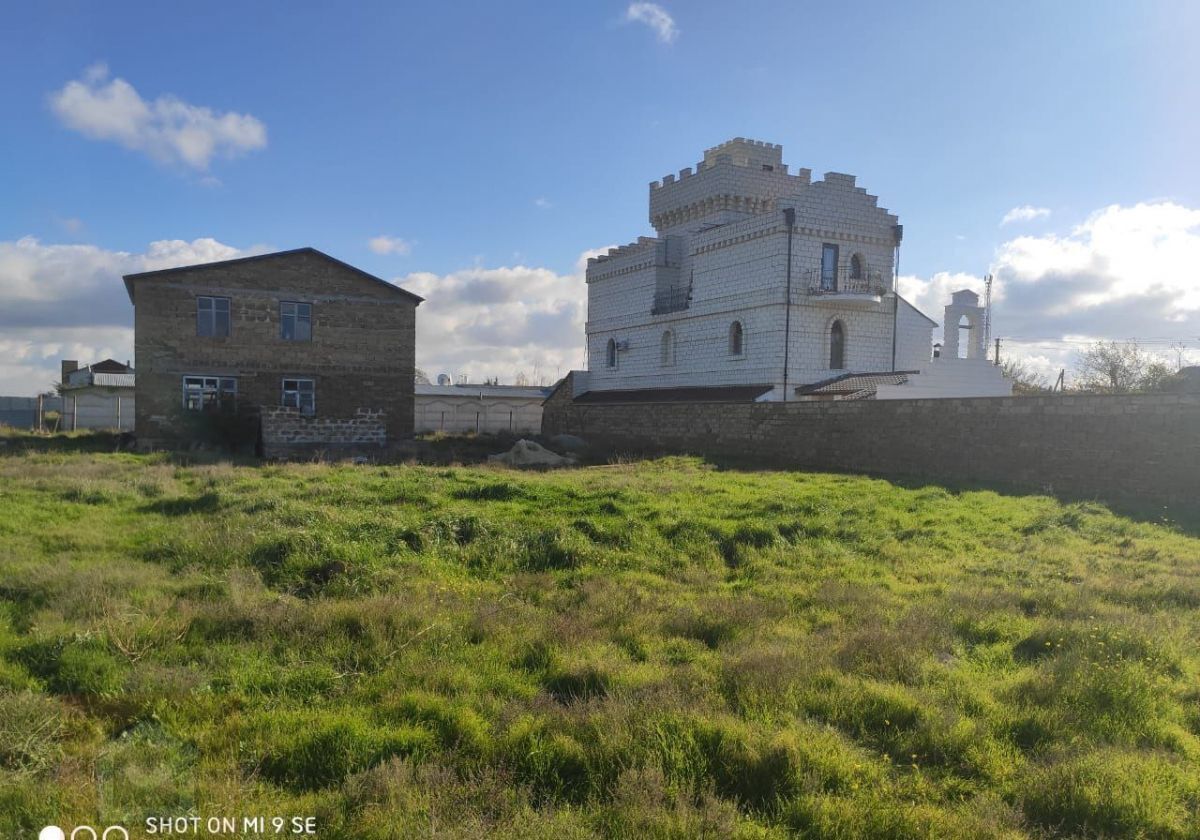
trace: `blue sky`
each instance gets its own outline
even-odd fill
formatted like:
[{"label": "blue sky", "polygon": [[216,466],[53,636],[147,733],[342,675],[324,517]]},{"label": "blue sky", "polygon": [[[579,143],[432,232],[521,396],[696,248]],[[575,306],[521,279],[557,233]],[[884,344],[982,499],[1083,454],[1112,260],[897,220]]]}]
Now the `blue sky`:
[{"label": "blue sky", "polygon": [[[120,269],[307,244],[432,296],[418,357],[424,367],[505,376],[536,367],[545,376],[579,364],[579,256],[647,233],[647,182],[700,160],[703,149],[736,135],[783,143],[789,165],[854,173],[906,226],[900,264],[906,291],[937,317],[942,293],[992,269],[1001,279],[997,321],[1008,311],[1010,334],[1046,343],[1038,363],[1052,368],[1066,357],[1042,340],[1102,337],[1200,337],[1197,259],[1200,236],[1199,63],[1193,50],[1200,5],[1192,2],[1092,2],[923,3],[703,2],[621,3],[31,3],[9,7],[0,34],[0,99],[5,153],[0,159],[0,364],[0,393],[26,393],[52,378],[60,354],[131,350],[131,312],[115,278]],[[1107,294],[1097,318],[1058,318],[1038,306],[1050,279],[1068,272],[1083,302]],[[1136,294],[1137,266],[1151,263],[1167,277],[1132,321],[1114,318]],[[506,304],[491,311],[469,296],[482,283],[495,284]],[[156,121],[199,123],[190,139],[168,138]],[[106,300],[79,313],[54,315],[56,301]],[[131,126],[130,101],[150,114]],[[127,96],[106,99],[119,79]]]}]

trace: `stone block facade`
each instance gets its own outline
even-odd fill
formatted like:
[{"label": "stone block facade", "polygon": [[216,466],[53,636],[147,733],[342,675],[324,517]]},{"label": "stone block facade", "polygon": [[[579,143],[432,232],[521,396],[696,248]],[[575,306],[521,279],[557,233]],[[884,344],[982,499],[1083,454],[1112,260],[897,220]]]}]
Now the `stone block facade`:
[{"label": "stone block facade", "polygon": [[1114,500],[1200,511],[1200,395],[1061,396],[855,401],[704,403],[673,402],[578,403],[572,398],[574,371],[556,389],[543,408],[543,435],[566,433],[580,436],[602,451],[638,453],[674,452],[733,458],[775,467],[852,472],[951,483],[984,483],[1028,491]]},{"label": "stone block facade", "polygon": [[352,417],[312,417],[302,415],[299,410],[289,407],[274,406],[261,409],[262,455],[268,458],[285,458],[322,451],[371,451],[384,447],[388,440],[385,413],[380,409],[358,408]]},{"label": "stone block facade", "polygon": [[[900,241],[899,221],[849,175],[831,172],[814,182],[808,169],[789,175],[780,146],[739,138],[708,150],[699,165],[650,184],[650,219],[657,233],[588,261],[588,386],[596,391],[753,384],[797,386],[844,373],[918,369],[930,360],[934,323],[897,295],[894,289],[895,250]],[[830,253],[837,291],[821,287],[824,253]],[[831,357],[833,324],[840,324],[845,352],[840,362]],[[740,348],[730,338],[734,329],[743,335]]]},{"label": "stone block facade", "polygon": [[[256,423],[264,411],[285,405],[284,382],[311,381],[313,397],[311,429],[340,430],[342,421],[360,420],[360,409],[377,413],[389,443],[413,434],[416,308],[421,298],[315,250],[308,248],[241,259],[126,276],[126,285],[135,308],[135,349],[137,368],[135,433],[142,448],[186,446],[193,427],[184,383],[201,379],[235,383],[230,405],[250,423]],[[228,300],[228,329],[217,335],[200,335],[197,303],[201,297]],[[282,327],[284,304],[307,306],[309,335],[306,339],[286,338]]]}]

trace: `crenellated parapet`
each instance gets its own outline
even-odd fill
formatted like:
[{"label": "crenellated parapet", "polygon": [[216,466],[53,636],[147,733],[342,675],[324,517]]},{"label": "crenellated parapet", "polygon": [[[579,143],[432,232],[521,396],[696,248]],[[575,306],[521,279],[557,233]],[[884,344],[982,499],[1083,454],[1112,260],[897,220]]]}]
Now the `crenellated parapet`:
[{"label": "crenellated parapet", "polygon": [[678,175],[668,175],[650,184],[650,221],[661,234],[684,225],[707,222],[721,224],[774,210],[780,197],[794,193],[811,182],[811,170],[801,169],[793,176],[782,160],[782,146],[744,138],[735,139],[708,149],[694,170],[690,167],[680,170]]}]

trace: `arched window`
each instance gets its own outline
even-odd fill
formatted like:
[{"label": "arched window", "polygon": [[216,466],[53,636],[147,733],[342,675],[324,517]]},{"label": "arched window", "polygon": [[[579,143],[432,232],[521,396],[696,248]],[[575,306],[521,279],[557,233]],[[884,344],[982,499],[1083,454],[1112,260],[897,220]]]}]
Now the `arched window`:
[{"label": "arched window", "polygon": [[830,361],[829,365],[830,369],[839,370],[845,368],[845,333],[841,320],[833,321],[830,331],[830,350],[829,357]]},{"label": "arched window", "polygon": [[674,364],[675,360],[675,342],[673,330],[667,330],[662,333],[660,351],[660,361],[662,366],[669,366]]},{"label": "arched window", "polygon": [[730,355],[739,356],[743,354],[744,331],[741,321],[735,321],[730,325],[729,332],[729,351]]},{"label": "arched window", "polygon": [[861,254],[856,253],[851,257],[850,268],[850,279],[855,280],[861,280],[865,278],[864,260]]},{"label": "arched window", "polygon": [[606,366],[610,368],[616,368],[616,343],[614,339],[610,338],[607,343],[606,350]]}]

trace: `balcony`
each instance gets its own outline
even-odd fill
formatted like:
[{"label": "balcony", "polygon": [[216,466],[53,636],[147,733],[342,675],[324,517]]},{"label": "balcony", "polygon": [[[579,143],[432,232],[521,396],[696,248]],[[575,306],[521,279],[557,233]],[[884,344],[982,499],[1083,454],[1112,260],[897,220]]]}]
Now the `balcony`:
[{"label": "balcony", "polygon": [[835,272],[828,272],[816,267],[805,272],[804,283],[805,292],[815,303],[826,302],[841,304],[878,304],[889,290],[888,286],[880,272],[867,270],[853,271],[848,267],[839,267]]},{"label": "balcony", "polygon": [[651,315],[662,315],[686,310],[689,308],[692,289],[688,288],[675,288],[655,293]]}]

